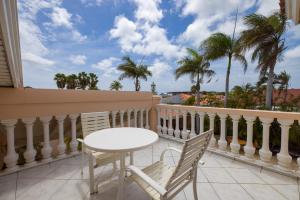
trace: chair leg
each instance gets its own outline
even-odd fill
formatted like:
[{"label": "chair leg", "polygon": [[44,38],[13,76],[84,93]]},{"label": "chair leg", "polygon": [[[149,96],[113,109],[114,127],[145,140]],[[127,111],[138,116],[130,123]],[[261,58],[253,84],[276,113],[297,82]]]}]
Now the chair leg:
[{"label": "chair leg", "polygon": [[93,158],[93,157],[90,153],[89,156],[89,171],[90,187],[90,194],[96,193],[95,192],[95,186],[94,173]]},{"label": "chair leg", "polygon": [[84,153],[82,149],[81,151],[81,161],[80,166],[81,164],[80,168],[81,166],[81,175],[83,175],[83,167],[84,157]]},{"label": "chair leg", "polygon": [[193,180],[193,186],[194,200],[198,200],[197,189],[197,167],[196,167]]}]

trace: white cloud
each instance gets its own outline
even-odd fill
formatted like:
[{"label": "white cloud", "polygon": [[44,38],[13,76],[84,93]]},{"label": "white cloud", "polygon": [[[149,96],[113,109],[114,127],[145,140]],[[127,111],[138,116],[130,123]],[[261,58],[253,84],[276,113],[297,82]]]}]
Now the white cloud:
[{"label": "white cloud", "polygon": [[30,53],[23,53],[22,55],[22,59],[25,61],[31,62],[37,65],[46,66],[52,66],[56,63],[54,61],[50,60],[34,54]]},{"label": "white cloud", "polygon": [[55,7],[54,6],[53,11],[50,15],[50,17],[52,21],[52,25],[56,27],[62,26],[70,29],[74,26],[73,25],[71,21],[72,14],[69,13],[65,8]]},{"label": "white cloud", "polygon": [[155,59],[154,63],[148,68],[148,69],[152,72],[153,76],[154,79],[158,79],[162,74],[167,73],[171,70],[171,69],[170,65],[166,62],[164,62],[158,59]]},{"label": "white cloud", "polygon": [[87,36],[86,35],[82,35],[79,31],[75,30],[72,30],[71,34],[71,38],[72,40],[80,43],[86,40],[87,40]]},{"label": "white cloud", "polygon": [[289,58],[300,58],[300,45],[297,46],[293,48],[288,50],[285,54],[286,57]]},{"label": "white cloud", "polygon": [[120,59],[115,57],[110,57],[105,59],[104,59],[95,64],[92,65],[93,68],[100,70],[103,75],[108,77],[112,75],[113,74],[118,74],[118,70],[117,72],[116,68],[118,64],[118,61],[120,61]]},{"label": "white cloud", "polygon": [[80,0],[82,4],[84,4],[86,6],[92,6],[96,5],[97,6],[101,6],[104,0]]},{"label": "white cloud", "polygon": [[163,14],[162,10],[158,8],[158,7],[161,2],[161,0],[133,0],[137,7],[137,9],[135,12],[135,16],[137,20],[144,20],[148,22],[157,23],[162,19],[163,15]]},{"label": "white cloud", "polygon": [[269,15],[273,13],[274,11],[278,11],[279,9],[279,1],[273,0],[259,0],[259,3],[258,1],[259,9],[258,7],[257,13],[265,15]]},{"label": "white cloud", "polygon": [[80,65],[84,65],[86,62],[87,57],[84,55],[71,55],[69,58],[69,59],[73,64]]}]

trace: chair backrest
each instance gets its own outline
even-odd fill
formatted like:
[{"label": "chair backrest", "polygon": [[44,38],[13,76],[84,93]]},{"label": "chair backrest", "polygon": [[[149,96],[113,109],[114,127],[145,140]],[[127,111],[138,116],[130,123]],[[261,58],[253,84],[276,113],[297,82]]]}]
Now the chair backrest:
[{"label": "chair backrest", "polygon": [[109,116],[109,112],[94,112],[90,113],[82,113],[81,115],[81,119],[82,127],[83,137],[85,137],[91,133],[95,131],[104,129],[109,128],[110,128]]},{"label": "chair backrest", "polygon": [[210,141],[213,130],[208,131],[200,134],[186,141],[185,142],[182,151],[181,155],[176,168],[168,182],[166,188],[168,190],[172,190],[177,188],[177,186],[181,185],[181,183],[187,180],[193,180],[191,179],[195,176],[195,172],[197,169],[198,163],[200,159],[203,155]]}]

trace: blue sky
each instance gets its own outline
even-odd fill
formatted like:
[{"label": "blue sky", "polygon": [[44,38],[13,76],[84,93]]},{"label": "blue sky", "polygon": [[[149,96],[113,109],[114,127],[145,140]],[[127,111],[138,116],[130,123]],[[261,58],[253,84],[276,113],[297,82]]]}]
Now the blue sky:
[{"label": "blue sky", "polygon": [[[190,90],[191,84],[189,77],[183,77],[175,82],[174,73],[177,66],[176,61],[186,55],[185,47],[197,48],[201,42],[214,32],[232,33],[236,8],[239,8],[239,13],[237,27],[237,33],[245,28],[242,22],[243,16],[255,12],[261,14],[268,15],[278,9],[278,1],[270,0],[176,0],[49,0],[18,0],[21,46],[24,80],[24,85],[36,88],[57,88],[53,79],[55,73],[62,73],[69,74],[83,71],[96,73],[99,78],[99,88],[105,90],[109,89],[109,85],[113,80],[117,80],[120,74],[116,68],[121,61],[122,56],[128,55],[138,62],[142,60],[144,64],[148,64],[153,76],[146,82],[142,81],[142,90],[150,90],[150,86],[153,80],[157,85],[158,92],[185,90]],[[296,26],[291,22],[286,37],[287,49],[284,60],[276,65],[276,72],[284,70],[292,74],[291,87],[300,89],[300,25]],[[234,62],[232,68],[230,86],[257,82],[258,74],[255,70],[256,63],[249,63],[248,70],[245,75],[239,63]],[[227,60],[223,59],[211,63],[211,68],[216,71],[216,75],[211,82],[202,85],[202,90],[224,91]],[[123,90],[134,90],[134,85],[132,80],[122,80]],[[250,62],[250,52],[246,56]]]}]

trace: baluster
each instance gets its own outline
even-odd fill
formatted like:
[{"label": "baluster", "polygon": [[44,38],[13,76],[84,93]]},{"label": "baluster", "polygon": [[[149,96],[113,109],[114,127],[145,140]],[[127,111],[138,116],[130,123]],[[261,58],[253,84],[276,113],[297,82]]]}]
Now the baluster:
[{"label": "baluster", "polygon": [[166,117],[167,119],[167,109],[163,109],[163,126],[162,130],[163,134],[167,134]]},{"label": "baluster", "polygon": [[27,141],[26,150],[24,153],[24,157],[26,162],[26,166],[31,166],[35,164],[36,162],[35,163],[36,150],[34,149],[33,142],[33,126],[35,119],[36,118],[26,118],[21,120],[25,123],[26,129],[26,137]]},{"label": "baluster", "polygon": [[204,131],[204,121],[205,113],[201,112],[198,112],[198,113],[200,120],[200,133],[203,133]]},{"label": "baluster", "polygon": [[18,159],[18,155],[15,150],[15,144],[14,131],[15,125],[17,122],[17,120],[2,120],[1,122],[5,127],[6,131],[7,143],[7,152],[5,158],[4,156],[4,161],[6,165],[7,169],[7,170],[12,171],[18,168],[17,164],[16,166]]},{"label": "baluster", "polygon": [[187,139],[188,138],[187,125],[187,111],[186,110],[182,110],[181,112],[183,117],[183,128],[182,133],[181,131],[182,137],[183,139]]},{"label": "baluster", "polygon": [[176,125],[175,130],[174,132],[175,136],[175,137],[180,139],[180,135],[179,122],[179,110],[175,110],[176,117],[176,121],[175,124],[176,122],[175,127]]},{"label": "baluster", "polygon": [[260,121],[262,121],[263,127],[263,142],[262,147],[259,151],[260,159],[266,164],[267,164],[271,161],[272,155],[272,154],[269,148],[269,131],[270,125],[273,121],[273,119],[267,118],[260,118]]},{"label": "baluster", "polygon": [[[213,130],[214,130],[214,126],[215,114],[213,113],[208,113],[209,118],[210,122],[210,128],[208,129]],[[215,147],[216,145],[216,139],[214,135],[214,131],[213,134],[211,138],[209,146],[211,147]]]},{"label": "baluster", "polygon": [[162,134],[162,133],[161,130],[162,132],[161,121],[161,109],[158,107],[156,107],[157,113],[157,132],[158,134]]},{"label": "baluster", "polygon": [[149,108],[147,108],[146,111],[146,124],[145,128],[148,129],[150,129],[149,122]]},{"label": "baluster", "polygon": [[120,112],[120,123],[121,127],[124,127],[124,112],[122,109]]},{"label": "baluster", "polygon": [[280,123],[281,127],[281,145],[280,152],[281,153],[277,154],[278,163],[280,168],[285,170],[290,168],[292,158],[289,154],[288,148],[289,136],[289,131],[290,127],[294,122],[294,120],[285,120],[279,119],[278,122]]},{"label": "baluster", "polygon": [[142,109],[144,108],[140,109],[140,127],[143,128],[144,128],[143,121],[144,109]]},{"label": "baluster", "polygon": [[195,132],[195,111],[189,111],[191,118],[191,129],[189,137],[191,138],[195,136],[196,135]]},{"label": "baluster", "polygon": [[76,124],[78,116],[80,115],[78,114],[70,114],[69,116],[71,120],[71,135],[72,139],[70,144],[71,146],[71,153],[73,154],[77,153],[78,142],[77,141],[77,129],[76,131],[77,127]]},{"label": "baluster", "polygon": [[297,160],[298,168],[298,173],[300,176],[300,158],[299,156]]},{"label": "baluster", "polygon": [[255,149],[253,145],[253,123],[256,117],[252,116],[244,116],[245,119],[247,124],[247,142],[245,148],[244,146],[245,155],[247,158],[252,159],[253,159],[255,151]]},{"label": "baluster", "polygon": [[43,136],[44,142],[42,150],[43,160],[43,162],[47,162],[53,159],[51,158],[52,148],[50,144],[50,138],[49,131],[50,119],[51,121],[52,117],[47,116],[45,117],[40,117],[41,122],[42,120],[43,126]]},{"label": "baluster", "polygon": [[116,117],[117,111],[112,111],[112,127],[115,128],[116,126]]},{"label": "baluster", "polygon": [[64,115],[59,115],[61,116],[56,116],[56,118],[58,122],[58,127],[59,137],[58,152],[58,156],[59,158],[64,157],[66,146],[64,142],[64,120],[66,116]]},{"label": "baluster", "polygon": [[220,150],[226,151],[227,147],[226,134],[226,122],[227,114],[219,114],[219,115],[221,122],[221,128],[220,141],[219,139],[218,143]]},{"label": "baluster", "polygon": [[131,117],[132,109],[128,109],[127,114],[127,119],[128,127],[131,127]]},{"label": "baluster", "polygon": [[230,145],[231,149],[231,152],[235,154],[239,154],[240,146],[239,142],[238,141],[238,123],[241,116],[239,115],[231,115],[231,116],[233,123],[233,132],[232,141]]},{"label": "baluster", "polygon": [[172,117],[173,119],[172,115],[172,111],[170,108],[168,111],[168,121],[169,119],[168,124],[168,135],[172,137],[173,137],[173,130],[174,132],[172,125]]},{"label": "baluster", "polygon": [[137,119],[138,109],[134,109],[134,127],[137,127]]}]

